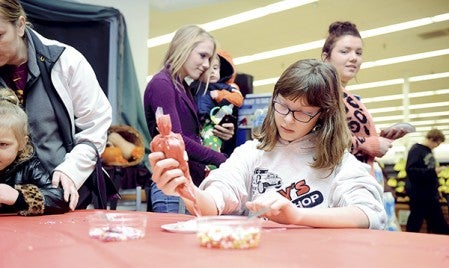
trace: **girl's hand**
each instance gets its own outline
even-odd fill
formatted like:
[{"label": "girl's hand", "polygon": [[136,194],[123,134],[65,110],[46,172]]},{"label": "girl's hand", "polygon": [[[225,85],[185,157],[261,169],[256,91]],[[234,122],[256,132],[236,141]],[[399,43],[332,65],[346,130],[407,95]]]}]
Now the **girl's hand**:
[{"label": "girl's hand", "polygon": [[222,125],[215,125],[213,130],[213,134],[218,137],[225,141],[231,139],[234,134],[234,124],[230,123],[225,123]]},{"label": "girl's hand", "polygon": [[402,128],[389,128],[387,129],[381,130],[380,136],[385,138],[393,140],[398,139],[409,133],[406,129]]},{"label": "girl's hand", "polygon": [[379,157],[381,157],[385,155],[392,146],[392,143],[393,141],[389,139],[383,137],[379,137],[379,150],[377,154],[374,156]]},{"label": "girl's hand", "polygon": [[148,158],[153,171],[152,178],[153,182],[156,183],[157,187],[163,192],[167,195],[173,195],[180,196],[176,190],[178,186],[184,183],[191,183],[184,175],[183,171],[179,167],[179,162],[172,158],[165,158],[165,155],[161,152],[154,152],[149,154]]},{"label": "girl's hand", "polygon": [[261,216],[276,222],[284,224],[292,224],[296,221],[297,213],[297,209],[294,204],[284,197],[275,191],[270,191],[258,197],[254,200],[246,203],[246,206],[251,212],[256,213],[261,210],[268,207],[270,209],[265,213]]},{"label": "girl's hand", "polygon": [[409,123],[403,122],[399,123],[397,123],[385,129],[382,129],[379,136],[389,139],[393,140],[398,139],[409,133],[414,132],[416,131],[415,127]]},{"label": "girl's hand", "polygon": [[0,183],[0,204],[13,205],[16,201],[19,195],[19,191],[10,186],[6,184],[2,183],[1,185]]}]

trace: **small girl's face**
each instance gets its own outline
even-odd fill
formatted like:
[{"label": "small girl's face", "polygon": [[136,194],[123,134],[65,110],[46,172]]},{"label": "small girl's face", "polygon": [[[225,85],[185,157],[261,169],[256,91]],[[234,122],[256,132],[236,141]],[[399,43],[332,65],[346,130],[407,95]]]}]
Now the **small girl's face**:
[{"label": "small girl's face", "polygon": [[10,128],[1,128],[0,131],[0,171],[2,171],[6,169],[11,163],[13,163],[17,156],[19,149],[20,146],[18,141],[15,136],[13,130]]},{"label": "small girl's face", "polygon": [[[287,141],[293,141],[301,138],[308,134],[316,124],[319,118],[320,107],[310,106],[301,98],[295,101],[289,100],[279,95],[275,98],[276,102],[277,102],[290,110],[287,115],[282,114],[274,109],[274,117],[275,121],[279,134],[281,138]],[[302,114],[306,114],[310,116],[307,119],[311,118],[309,122],[305,123],[299,121],[294,118],[292,111],[297,112],[302,112]]]}]

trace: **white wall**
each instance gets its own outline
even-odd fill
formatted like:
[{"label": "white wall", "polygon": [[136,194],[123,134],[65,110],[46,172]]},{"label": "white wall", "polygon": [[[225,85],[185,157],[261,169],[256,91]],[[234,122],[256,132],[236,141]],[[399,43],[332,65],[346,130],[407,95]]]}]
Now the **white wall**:
[{"label": "white wall", "polygon": [[129,40],[137,77],[139,84],[139,88],[142,94],[147,83],[146,78],[148,75],[148,55],[147,40],[149,36],[149,20],[150,0],[78,0],[72,2],[77,2],[103,6],[112,7],[118,9],[124,16],[127,27]]}]

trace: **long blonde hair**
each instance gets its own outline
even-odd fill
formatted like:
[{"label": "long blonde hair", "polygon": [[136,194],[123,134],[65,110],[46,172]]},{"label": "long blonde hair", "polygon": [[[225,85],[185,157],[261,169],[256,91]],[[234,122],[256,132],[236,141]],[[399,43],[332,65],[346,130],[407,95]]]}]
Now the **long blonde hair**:
[{"label": "long blonde hair", "polygon": [[[196,25],[187,25],[178,29],[170,43],[169,47],[165,55],[163,62],[164,67],[167,67],[171,76],[172,80],[176,85],[180,86],[182,82],[181,75],[182,69],[184,64],[187,60],[190,54],[195,47],[200,43],[209,38],[214,44],[213,55],[217,54],[216,53],[216,42],[213,36],[206,31],[200,27]],[[209,61],[212,61],[213,57],[211,57]]]},{"label": "long blonde hair", "polygon": [[[306,59],[297,61],[288,67],[283,73],[275,85],[272,96],[272,100],[279,95],[293,101],[303,98],[309,105],[319,107],[321,112],[314,131],[317,133],[315,162],[310,165],[314,168],[326,168],[333,169],[340,163],[345,150],[350,148],[351,142],[349,130],[347,126],[341,94],[341,90],[338,73],[334,67],[330,64],[313,59]],[[256,138],[260,141],[259,149],[270,151],[274,148],[279,138],[279,133],[275,123],[273,103],[268,108],[267,115],[261,128],[260,133],[256,134]]]},{"label": "long blonde hair", "polygon": [[26,114],[23,109],[19,105],[19,100],[15,94],[11,89],[7,88],[0,88],[0,128],[3,129],[8,128],[12,129],[13,133],[19,144],[19,150],[17,158],[19,162],[30,157],[33,153],[33,148],[30,143],[28,137],[28,119]]}]

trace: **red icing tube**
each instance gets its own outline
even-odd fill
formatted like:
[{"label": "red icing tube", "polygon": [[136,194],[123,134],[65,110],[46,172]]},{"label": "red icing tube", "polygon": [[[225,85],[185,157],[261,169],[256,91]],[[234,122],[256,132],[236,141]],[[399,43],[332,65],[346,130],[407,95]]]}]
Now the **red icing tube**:
[{"label": "red icing tube", "polygon": [[[179,168],[183,171],[185,177],[191,180],[188,164],[185,158],[184,159],[185,145],[182,137],[180,134],[172,132],[172,126],[170,116],[169,114],[164,115],[161,107],[158,107],[156,111],[156,121],[158,128],[160,134],[156,135],[152,140],[150,144],[150,148],[152,152],[163,152],[166,158],[172,158],[178,161],[180,164]],[[201,216],[200,210],[199,210],[196,197],[193,189],[190,184],[185,183],[178,186],[176,190],[181,196],[193,202],[193,208],[195,216]]]}]

